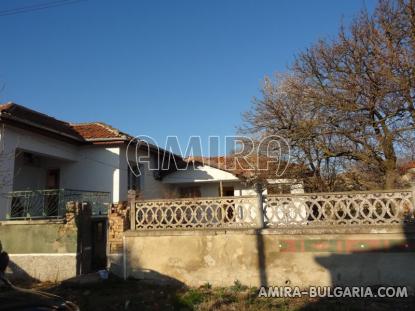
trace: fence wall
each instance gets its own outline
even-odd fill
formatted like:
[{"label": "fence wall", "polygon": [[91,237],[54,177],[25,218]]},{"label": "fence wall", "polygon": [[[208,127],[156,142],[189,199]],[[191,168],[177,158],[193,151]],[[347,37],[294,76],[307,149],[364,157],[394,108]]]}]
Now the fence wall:
[{"label": "fence wall", "polygon": [[415,258],[414,201],[414,190],[366,192],[286,195],[262,197],[242,197],[139,201],[131,203],[131,230],[124,234],[123,276],[166,281],[176,280],[191,285],[201,285],[207,282],[216,285],[231,285],[236,279],[247,285],[305,286],[316,285],[406,285],[415,289],[415,271],[412,267]]},{"label": "fence wall", "polygon": [[0,236],[1,248],[9,254],[10,261],[5,275],[10,279],[21,279],[35,281],[61,281],[81,274],[90,272],[91,260],[91,222],[91,206],[86,203],[72,202],[67,203],[64,219],[44,219],[0,221]]},{"label": "fence wall", "polygon": [[218,286],[230,286],[237,280],[247,285],[298,286],[302,287],[315,286],[347,285],[352,286],[375,285],[405,285],[415,289],[414,248],[415,236],[399,228],[391,228],[379,227],[378,230],[368,231],[362,229],[359,234],[356,229],[352,234],[346,231],[335,233],[319,230],[312,232],[293,232],[285,234],[275,229],[265,229],[258,233],[254,230],[241,230],[161,231],[155,232],[133,231],[127,232],[125,237],[126,257],[126,276],[142,279],[154,279],[161,282],[175,280],[195,287],[208,283]]},{"label": "fence wall", "polygon": [[0,222],[0,239],[3,249],[10,255],[10,262],[5,274],[11,279],[18,279],[48,281],[60,281],[75,276],[77,271],[77,245],[78,229],[75,223],[75,214],[68,211],[64,220],[38,220],[4,221]]}]

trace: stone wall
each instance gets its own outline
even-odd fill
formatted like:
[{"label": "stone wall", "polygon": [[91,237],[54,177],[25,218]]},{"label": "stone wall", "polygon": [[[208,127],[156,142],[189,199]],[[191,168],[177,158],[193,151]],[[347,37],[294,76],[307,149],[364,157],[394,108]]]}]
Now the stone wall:
[{"label": "stone wall", "polygon": [[311,286],[350,285],[360,286],[369,285],[405,285],[415,289],[415,270],[413,266],[415,259],[415,235],[413,230],[396,226],[379,226],[348,229],[336,228],[323,230],[317,229],[309,229],[286,231],[267,229],[258,232],[254,230],[176,231],[126,231],[125,236],[126,255],[124,277],[133,277],[141,279],[155,279],[161,281],[177,280],[193,287],[208,283],[218,286],[230,286],[237,280],[244,284],[254,286],[262,285],[283,286],[287,285],[305,287]]}]

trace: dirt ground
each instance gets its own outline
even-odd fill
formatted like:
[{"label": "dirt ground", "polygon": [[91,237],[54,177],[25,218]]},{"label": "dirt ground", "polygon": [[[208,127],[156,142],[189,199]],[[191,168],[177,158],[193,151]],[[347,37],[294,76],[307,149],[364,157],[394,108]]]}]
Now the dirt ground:
[{"label": "dirt ground", "polygon": [[16,284],[22,287],[35,289],[59,295],[78,304],[82,311],[95,310],[196,310],[204,311],[223,310],[241,311],[246,310],[370,310],[413,310],[415,306],[415,297],[392,299],[329,299],[291,298],[258,298],[258,289],[247,287],[237,283],[233,286],[228,288],[213,288],[208,284],[198,288],[187,288],[175,285],[158,285],[144,281],[134,280],[125,281],[111,276],[111,279],[88,285],[70,285],[51,283],[23,284]]}]

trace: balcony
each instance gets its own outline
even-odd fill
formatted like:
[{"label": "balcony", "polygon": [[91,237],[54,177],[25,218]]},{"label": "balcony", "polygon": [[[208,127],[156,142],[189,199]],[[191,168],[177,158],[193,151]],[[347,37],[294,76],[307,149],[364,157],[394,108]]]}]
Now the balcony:
[{"label": "balcony", "polygon": [[9,201],[8,205],[9,207],[6,218],[10,220],[27,219],[57,219],[65,217],[66,208],[66,204],[71,201],[80,202],[85,202],[90,204],[92,208],[92,216],[106,215],[111,201],[109,192],[92,191],[88,191],[68,189],[50,189],[46,190],[12,191],[7,196]]}]

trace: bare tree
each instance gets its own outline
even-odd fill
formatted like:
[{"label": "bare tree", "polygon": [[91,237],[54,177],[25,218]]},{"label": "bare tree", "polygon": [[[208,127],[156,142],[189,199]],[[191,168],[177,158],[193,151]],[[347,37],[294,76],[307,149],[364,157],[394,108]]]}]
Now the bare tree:
[{"label": "bare tree", "polygon": [[[360,167],[361,171],[372,172],[379,184],[386,188],[394,187],[397,180],[397,160],[407,147],[413,145],[415,124],[414,114],[415,98],[415,0],[400,0],[398,1],[381,1],[372,17],[365,10],[354,20],[349,28],[342,27],[334,40],[320,40],[297,57],[289,73],[284,76],[278,76],[276,82],[266,78],[262,99],[255,100],[253,109],[245,115],[245,129],[253,133],[278,133],[290,140],[295,157],[313,171],[317,190],[333,190],[339,187],[339,175],[344,176],[347,168]],[[365,183],[367,187],[375,187],[378,185]]]}]

